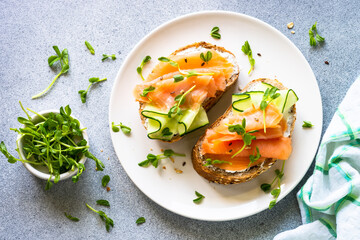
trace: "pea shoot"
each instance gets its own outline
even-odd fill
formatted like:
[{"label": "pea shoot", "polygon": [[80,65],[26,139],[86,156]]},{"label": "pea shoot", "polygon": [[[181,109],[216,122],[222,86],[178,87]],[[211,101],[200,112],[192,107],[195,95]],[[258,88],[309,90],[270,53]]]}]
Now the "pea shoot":
[{"label": "pea shoot", "polygon": [[102,179],[102,186],[105,187],[106,187],[110,180],[110,176],[108,175],[104,175]]},{"label": "pea shoot", "polygon": [[113,227],[114,225],[113,220],[106,215],[103,211],[96,210],[90,206],[86,203],[86,206],[91,210],[96,213],[98,213],[100,217],[105,223],[106,229],[109,233],[110,230],[110,227]]},{"label": "pea shoot", "polygon": [[110,207],[110,204],[107,200],[101,199],[96,201],[97,205],[105,206]]},{"label": "pea shoot", "polygon": [[244,54],[248,56],[249,64],[250,62],[251,67],[248,73],[249,75],[254,69],[255,61],[252,55],[252,51],[250,45],[248,41],[245,41],[245,42],[241,49]]},{"label": "pea shoot", "polygon": [[79,220],[79,218],[74,217],[69,214],[68,215],[65,211],[64,214],[68,219],[69,219],[75,222],[78,222]]},{"label": "pea shoot", "polygon": [[106,61],[104,60],[108,59],[116,60],[116,58],[115,54],[103,54],[103,55],[102,61]]},{"label": "pea shoot", "polygon": [[253,155],[249,155],[250,163],[249,161],[248,168],[249,168],[251,164],[252,164],[258,160],[261,156],[259,152],[259,148],[257,146],[256,149],[256,153],[255,151]]},{"label": "pea shoot", "polygon": [[87,41],[85,41],[85,44],[87,48],[90,52],[93,56],[95,53],[95,51],[91,44]]},{"label": "pea shoot", "polygon": [[151,59],[151,58],[149,55],[145,57],[142,61],[139,67],[137,67],[137,71],[140,76],[141,77],[144,82],[145,80],[142,74],[143,69],[144,65],[150,61]]},{"label": "pea shoot", "polygon": [[217,160],[213,160],[209,158],[207,158],[206,161],[206,163],[202,165],[204,166],[208,166],[218,164],[228,164],[232,165],[232,163],[228,161]]},{"label": "pea shoot", "polygon": [[[0,142],[0,150],[8,160],[9,163],[21,162],[41,166],[47,166],[50,176],[45,187],[46,191],[54,185],[51,181],[53,175],[55,185],[60,179],[60,174],[72,170],[77,170],[77,174],[71,178],[75,184],[85,169],[84,164],[80,163],[80,159],[84,156],[95,161],[97,169],[101,171],[106,166],[90,152],[87,142],[83,137],[82,131],[85,129],[80,129],[80,124],[78,120],[71,117],[71,108],[68,106],[60,108],[60,113],[50,113],[46,117],[28,108],[26,109],[41,118],[41,122],[37,124],[34,123],[32,118],[24,108],[20,101],[20,105],[28,118],[18,117],[19,123],[24,124],[24,128],[10,128],[14,131],[21,135],[24,140],[23,150],[27,159],[23,159],[19,153],[20,158],[16,158],[9,153],[4,143]],[[18,153],[20,149],[16,149]]]},{"label": "pea shoot", "polygon": [[80,96],[82,103],[85,103],[86,101],[87,94],[89,90],[92,85],[92,84],[100,82],[105,81],[108,79],[106,78],[101,79],[97,78],[93,77],[94,78],[90,78],[89,81],[90,83],[87,89],[85,90],[80,90],[77,92],[81,95]]},{"label": "pea shoot", "polygon": [[220,28],[219,30],[219,27],[216,26],[212,28],[210,35],[215,39],[221,39],[221,34],[219,32]]},{"label": "pea shoot", "polygon": [[147,97],[148,93],[149,93],[155,90],[155,87],[151,86],[148,87],[144,89],[142,94],[139,95],[142,97]]},{"label": "pea shoot", "polygon": [[195,190],[195,195],[198,197],[192,201],[196,204],[198,204],[202,202],[202,200],[206,197],[200,193],[196,191]]},{"label": "pea shoot", "polygon": [[150,165],[150,164],[157,168],[161,159],[169,158],[173,156],[179,156],[184,157],[187,155],[174,152],[172,149],[167,149],[161,154],[155,155],[150,153],[147,155],[147,159],[137,164],[142,167],[146,167]]},{"label": "pea shoot", "polygon": [[115,132],[119,132],[120,128],[121,130],[124,134],[130,134],[131,132],[131,128],[122,124],[121,122],[117,125],[114,124],[114,122],[112,122],[112,131]]},{"label": "pea shoot", "polygon": [[169,109],[168,116],[170,118],[174,117],[175,114],[175,116],[183,114],[182,113],[182,109],[181,111],[180,105],[184,104],[186,100],[186,95],[190,93],[196,86],[195,84],[193,87],[192,87],[187,91],[184,94],[180,94],[178,95],[174,98],[175,102],[174,106],[173,106]]},{"label": "pea shoot", "polygon": [[[260,187],[264,192],[268,192],[271,190],[271,191],[271,195],[275,198],[269,204],[269,209],[273,208],[274,207],[281,192],[281,185],[280,185],[282,177],[283,177],[284,173],[284,168],[285,162],[284,160],[282,166],[281,171],[278,169],[275,170],[275,172],[276,176],[270,184],[266,183],[262,184]],[[272,190],[271,189],[272,187],[272,185],[276,182],[278,187]],[[277,180],[277,183],[276,181]]]},{"label": "pea shoot", "polygon": [[251,133],[257,132],[257,130],[253,130],[248,132],[247,133],[245,129],[246,127],[246,119],[244,118],[243,117],[242,124],[230,125],[228,127],[229,132],[235,132],[242,137],[244,144],[242,148],[234,154],[231,158],[233,158],[244,150],[246,146],[250,146],[252,142],[252,140],[256,140],[256,137],[250,134]]},{"label": "pea shoot", "polygon": [[53,46],[54,52],[55,50],[56,55],[50,56],[48,59],[48,65],[52,68],[55,63],[59,62],[61,69],[61,71],[56,76],[47,88],[41,92],[33,96],[32,95],[32,99],[35,99],[40,97],[48,91],[59,77],[63,74],[67,73],[69,69],[68,49],[65,49],[62,51],[59,50],[58,46]]},{"label": "pea shoot", "polygon": [[[316,28],[317,23],[316,21],[314,25],[311,25],[313,26],[309,29],[310,45],[311,46],[316,46],[318,41],[318,43],[321,43],[325,41],[325,38],[321,37],[317,32],[317,26]],[[315,33],[315,38],[314,36]]]},{"label": "pea shoot", "polygon": [[204,53],[201,53],[200,56],[201,60],[202,60],[206,63],[208,63],[212,58],[212,53],[211,51],[207,51],[207,52],[204,56]]},{"label": "pea shoot", "polygon": [[280,93],[276,93],[279,89],[275,87],[271,87],[273,88],[267,88],[265,92],[264,93],[263,98],[260,104],[260,110],[264,111],[263,112],[263,119],[264,129],[264,133],[266,133],[266,109],[270,102],[274,100],[280,96]]},{"label": "pea shoot", "polygon": [[140,217],[136,220],[136,224],[140,225],[141,224],[145,223],[146,221],[144,217]]},{"label": "pea shoot", "polygon": [[305,128],[312,128],[314,125],[309,121],[303,121],[303,123],[302,127]]}]

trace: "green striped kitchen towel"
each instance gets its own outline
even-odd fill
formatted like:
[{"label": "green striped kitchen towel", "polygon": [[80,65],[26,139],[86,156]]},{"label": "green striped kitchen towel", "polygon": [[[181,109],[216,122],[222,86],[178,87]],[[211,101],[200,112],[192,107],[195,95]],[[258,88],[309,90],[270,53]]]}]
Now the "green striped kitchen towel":
[{"label": "green striped kitchen towel", "polygon": [[313,174],[297,194],[303,225],[293,230],[286,231],[275,236],[274,240],[295,239],[344,239],[348,240],[353,239],[360,239],[360,77],[352,85],[343,101],[338,108],[323,138],[316,157],[316,164]]}]

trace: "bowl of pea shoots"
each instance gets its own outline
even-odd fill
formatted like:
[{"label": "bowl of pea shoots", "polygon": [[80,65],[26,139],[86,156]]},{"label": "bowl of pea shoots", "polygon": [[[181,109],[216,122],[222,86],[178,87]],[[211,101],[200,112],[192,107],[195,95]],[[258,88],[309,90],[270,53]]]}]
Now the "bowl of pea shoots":
[{"label": "bowl of pea shoots", "polygon": [[[98,171],[102,171],[105,166],[100,160],[90,153],[89,148],[89,141],[86,129],[82,125],[78,119],[71,115],[71,109],[69,105],[58,110],[48,110],[36,112],[28,108],[25,110],[20,101],[20,105],[27,117],[18,117],[18,122],[24,125],[22,128],[10,128],[19,134],[16,142],[17,148],[18,158],[14,157],[7,149],[3,140],[0,144],[0,151],[3,153],[10,163],[22,162],[26,169],[35,176],[42,179],[47,180],[45,188],[47,190],[51,188],[53,184],[71,177],[72,180],[75,184],[85,169],[85,162],[87,158],[94,160]],[[29,112],[35,115],[30,116]]]}]

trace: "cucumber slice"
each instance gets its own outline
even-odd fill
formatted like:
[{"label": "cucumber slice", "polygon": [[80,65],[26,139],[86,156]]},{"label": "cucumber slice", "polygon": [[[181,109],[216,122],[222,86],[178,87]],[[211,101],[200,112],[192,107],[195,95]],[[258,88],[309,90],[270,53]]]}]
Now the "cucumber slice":
[{"label": "cucumber slice", "polygon": [[295,92],[291,89],[290,88],[287,92],[284,103],[282,109],[282,113],[287,113],[289,110],[298,100],[299,99]]},{"label": "cucumber slice", "polygon": [[266,90],[266,89],[274,87],[274,86],[265,82],[261,82],[261,83],[256,85],[252,90],[253,91],[261,91],[265,92]]},{"label": "cucumber slice", "polygon": [[244,94],[233,95],[233,100],[234,98],[238,100],[236,100],[232,103],[232,107],[235,111],[242,112],[248,108],[250,108],[252,105],[252,103],[250,95],[246,93],[242,93]]},{"label": "cucumber slice", "polygon": [[195,110],[193,110],[189,109],[184,111],[183,114],[182,116],[181,114],[181,119],[179,119],[178,123],[179,123],[178,127],[178,131],[181,136],[187,133],[188,127],[190,127],[193,122],[195,118],[198,114],[200,108],[199,108]]},{"label": "cucumber slice", "polygon": [[204,111],[206,110],[202,107],[201,106],[198,112],[198,113],[192,123],[187,130],[186,134],[187,133],[189,133],[198,129],[208,124],[209,122],[206,111]]}]

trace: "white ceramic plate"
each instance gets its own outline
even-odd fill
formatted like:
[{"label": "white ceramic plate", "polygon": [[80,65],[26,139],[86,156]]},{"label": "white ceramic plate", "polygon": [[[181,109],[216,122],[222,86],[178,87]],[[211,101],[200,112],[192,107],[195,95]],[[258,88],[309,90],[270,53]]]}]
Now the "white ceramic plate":
[{"label": "white ceramic plate", "polygon": [[[291,157],[286,161],[284,177],[281,186],[282,191],[278,200],[284,198],[302,179],[312,162],[320,139],[322,126],[322,106],[320,92],[314,75],[306,59],[290,40],[277,30],[262,21],[245,15],[229,12],[215,12],[195,13],[178,18],[164,24],[153,31],[138,43],[126,59],[118,73],[111,95],[109,111],[110,127],[112,121],[129,125],[132,129],[131,136],[125,136],[122,132],[114,133],[110,130],[113,143],[117,156],[128,175],[141,191],[154,201],[163,207],[173,212],[190,218],[211,221],[220,221],[237,219],[252,215],[268,208],[269,203],[272,199],[271,194],[266,194],[260,189],[260,185],[273,179],[275,169],[280,167],[281,160],[268,171],[251,181],[241,184],[226,186],[210,183],[198,175],[192,167],[191,158],[191,151],[198,138],[204,133],[205,128],[196,131],[184,137],[181,141],[170,144],[148,139],[146,135],[146,131],[141,123],[138,110],[139,107],[132,94],[133,87],[142,81],[136,71],[137,67],[146,55],[150,55],[152,59],[151,64],[147,65],[144,70],[145,77],[157,62],[157,58],[161,56],[167,56],[178,48],[199,41],[206,41],[226,48],[236,55],[241,71],[238,82],[238,86],[242,87],[252,80],[262,77],[279,79],[286,86],[295,90],[299,97],[297,105],[297,121],[293,136],[293,151]],[[156,169],[151,166],[147,168],[138,167],[138,163],[146,159],[148,153],[159,154],[160,150],[170,148],[177,152],[186,153],[186,158],[177,157],[174,164],[168,160],[162,160],[162,164]],[[224,113],[225,109],[230,105],[232,92],[238,91],[238,87],[233,87],[208,114],[211,122]],[[256,63],[255,70],[250,77],[247,73],[250,67],[247,57],[241,52],[241,47],[247,39],[250,43]],[[213,26],[218,26],[222,37],[220,41],[210,37],[210,32]],[[201,204],[197,205],[193,203],[195,189],[206,197]],[[303,120],[311,121],[316,127],[305,130],[301,127]],[[174,167],[183,170],[182,174],[175,173]],[[262,53],[260,58],[256,53]],[[162,166],[166,167],[165,171]]]}]

